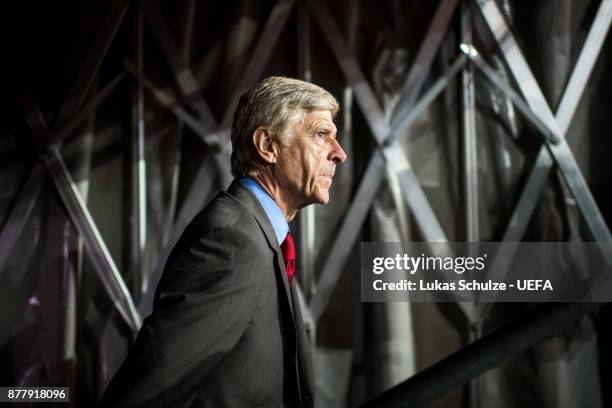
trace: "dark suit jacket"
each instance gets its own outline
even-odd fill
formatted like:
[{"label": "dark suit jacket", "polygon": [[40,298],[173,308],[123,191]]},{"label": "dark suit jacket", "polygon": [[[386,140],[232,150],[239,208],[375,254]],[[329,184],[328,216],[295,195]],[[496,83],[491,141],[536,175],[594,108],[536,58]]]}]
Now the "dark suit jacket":
[{"label": "dark suit jacket", "polygon": [[135,342],[122,366],[112,380],[99,405],[105,407],[313,407],[313,377],[309,350],[295,288],[289,288],[284,269],[284,263],[274,230],[263,209],[254,195],[235,180],[227,191],[219,194],[188,226],[170,256],[157,289],[152,314],[146,318]]}]

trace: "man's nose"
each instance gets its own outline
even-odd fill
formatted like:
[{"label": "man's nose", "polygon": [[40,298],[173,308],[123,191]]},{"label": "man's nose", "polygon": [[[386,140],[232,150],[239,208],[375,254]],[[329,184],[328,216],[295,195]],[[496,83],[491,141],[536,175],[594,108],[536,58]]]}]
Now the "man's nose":
[{"label": "man's nose", "polygon": [[347,159],[347,155],[337,140],[334,140],[333,143],[332,147],[330,151],[329,160],[333,161],[337,164],[345,162]]}]

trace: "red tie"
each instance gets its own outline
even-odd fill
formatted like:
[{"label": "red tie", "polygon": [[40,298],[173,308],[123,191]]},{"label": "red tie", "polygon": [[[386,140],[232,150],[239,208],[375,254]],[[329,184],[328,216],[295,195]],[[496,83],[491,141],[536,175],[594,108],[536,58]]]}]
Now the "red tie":
[{"label": "red tie", "polygon": [[286,237],[284,241],[282,242],[281,247],[282,252],[285,263],[286,271],[289,284],[291,285],[293,277],[295,273],[295,265],[296,257],[294,241],[290,232],[288,232]]}]

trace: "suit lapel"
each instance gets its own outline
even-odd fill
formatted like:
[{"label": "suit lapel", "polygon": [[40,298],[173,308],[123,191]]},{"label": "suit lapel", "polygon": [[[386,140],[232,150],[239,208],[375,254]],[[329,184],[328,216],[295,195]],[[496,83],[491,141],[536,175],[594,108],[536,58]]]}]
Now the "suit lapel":
[{"label": "suit lapel", "polygon": [[227,192],[237,198],[247,209],[254,217],[265,235],[268,245],[276,254],[277,267],[274,271],[279,275],[284,287],[287,303],[289,306],[293,320],[295,321],[295,316],[294,307],[291,300],[291,294],[285,270],[284,261],[281,250],[279,246],[277,238],[272,225],[265,211],[257,199],[247,188],[242,185],[238,179],[234,179]]}]

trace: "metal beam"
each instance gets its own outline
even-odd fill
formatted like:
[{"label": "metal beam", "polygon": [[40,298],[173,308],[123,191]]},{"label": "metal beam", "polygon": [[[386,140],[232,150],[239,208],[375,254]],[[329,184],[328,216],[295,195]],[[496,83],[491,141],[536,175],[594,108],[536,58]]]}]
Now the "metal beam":
[{"label": "metal beam", "polygon": [[430,71],[431,65],[446,34],[449,25],[459,0],[441,0],[439,4],[423,41],[420,46],[407,78],[403,86],[400,98],[391,115],[390,123],[391,127],[396,129],[400,127],[397,121],[409,114],[411,107],[415,104],[423,86],[426,78]]},{"label": "metal beam", "polygon": [[[177,138],[176,145],[177,147],[174,153],[174,161],[172,165],[172,170],[170,190],[170,200],[164,223],[163,234],[161,243],[163,248],[165,246],[169,237],[172,232],[176,212],[179,189],[179,181],[181,169],[182,155],[182,149],[181,149],[185,126],[181,120],[178,120]],[[197,6],[196,0],[188,0],[186,6],[183,10],[179,24],[182,28],[180,45],[181,47],[181,55],[184,61],[188,63],[191,59],[191,53],[193,32]]]},{"label": "metal beam", "polygon": [[156,86],[143,74],[136,68],[132,62],[125,60],[124,66],[129,73],[140,81],[144,87],[154,98],[159,105],[171,111],[175,116],[189,127],[202,141],[206,145],[210,147],[216,147],[219,143],[218,139],[202,121],[192,115],[176,103],[175,97],[168,92],[163,90]]},{"label": "metal beam", "polygon": [[522,112],[529,121],[539,132],[543,138],[543,142],[547,141],[554,144],[559,143],[559,138],[531,109],[523,99],[494,69],[485,62],[481,55],[473,45],[461,44],[460,49],[470,60],[484,77],[503,92],[512,102],[517,109]]},{"label": "metal beam", "polygon": [[[85,118],[80,116],[73,118],[85,98],[100,65],[125,15],[129,0],[116,0],[111,7],[103,23],[100,31],[96,37],[83,63],[67,97],[56,119],[54,129],[56,135],[49,141],[59,148],[63,139]],[[41,162],[37,162],[27,178],[26,183],[20,192],[2,229],[0,236],[0,269],[4,264],[9,254],[20,234],[38,197],[41,187],[47,175]],[[105,88],[97,98],[97,102],[102,100],[111,92],[103,93],[109,89]],[[111,81],[111,90],[121,81],[116,78],[117,82]]]},{"label": "metal beam", "polygon": [[331,296],[353,247],[357,236],[369,211],[374,198],[385,175],[385,162],[380,149],[377,149],[372,156],[346,214],[341,223],[340,228],[333,241],[330,252],[326,259],[317,284],[318,289],[310,303],[310,309],[315,321],[321,317],[330,300]]},{"label": "metal beam", "polygon": [[150,1],[145,3],[145,15],[155,37],[156,37],[173,73],[182,95],[197,112],[204,125],[212,132],[217,128],[217,123],[212,112],[203,97],[196,79],[184,58],[181,52],[181,49],[171,33],[170,29],[156,3]]},{"label": "metal beam", "polygon": [[[532,169],[532,175],[528,180],[523,194],[522,194],[503,239],[504,245],[500,247],[493,260],[491,269],[492,273],[491,279],[502,280],[509,266],[508,260],[513,257],[518,247],[516,243],[522,239],[522,235],[530,218],[531,214],[536,205],[538,196],[526,195],[525,191],[532,192],[534,188],[539,186],[543,187],[546,182],[548,173],[553,163],[546,145],[541,150],[549,160],[543,164],[551,166],[547,169],[539,168]],[[549,129],[548,130],[540,120],[511,87],[489,66],[484,61],[476,50],[471,45],[468,54],[470,59],[491,83],[507,95],[518,109],[542,132],[548,134],[544,140],[557,145],[560,139]],[[466,51],[469,47],[462,45],[462,49]],[[542,165],[537,159],[535,166]]]},{"label": "metal beam", "polygon": [[[24,227],[34,206],[47,175],[42,162],[36,162],[26,179],[25,185],[20,191],[16,201],[12,207],[5,224],[0,234],[0,270],[5,263],[10,255],[12,250]],[[93,110],[103,102],[122,81],[127,76],[123,73],[120,73],[92,98],[90,102],[64,127],[57,133],[54,139],[54,147],[59,148],[65,138],[71,133],[90,115]]]},{"label": "metal beam", "polygon": [[[385,160],[393,161],[394,152],[397,148],[396,144],[386,152],[386,159],[381,148],[376,149],[370,160],[347,212],[341,223],[339,231],[324,265],[319,279],[318,290],[311,302],[311,312],[316,319],[320,318],[328,304],[334,288],[340,277],[341,273],[363,223],[385,174]],[[398,125],[407,128],[419,118],[418,113],[424,111],[446,87],[451,80],[465,64],[467,60],[464,56],[459,56],[444,75],[434,83],[428,91],[416,104],[408,117]],[[398,164],[397,170],[405,169],[405,165]],[[410,172],[402,178],[411,177]]]},{"label": "metal beam", "polygon": [[89,90],[104,57],[124,17],[130,0],[114,0],[90,49],[63,105],[52,128],[54,133],[66,125],[67,122],[76,114],[83,102]]},{"label": "metal beam", "polygon": [[[153,2],[147,2],[145,6],[145,12],[147,20],[153,31],[170,66],[183,97],[198,113],[207,134],[213,134],[219,127],[209,106],[203,97],[194,74],[183,57],[178,43],[174,38],[166,21],[158,6]],[[217,166],[217,174],[220,178],[220,186],[225,187],[231,180],[231,171],[229,161],[230,155],[229,138],[217,138],[217,147],[213,152]]]},{"label": "metal beam", "polygon": [[374,138],[378,145],[382,145],[391,133],[390,127],[374,93],[368,83],[357,62],[351,53],[350,49],[331,13],[328,4],[322,0],[313,0],[311,3],[311,11],[314,15],[324,35],[347,82],[354,92],[356,100],[359,105]]},{"label": "metal beam", "polygon": [[[41,153],[41,159],[46,166],[75,227],[83,239],[91,258],[92,263],[102,283],[110,297],[114,305],[129,327],[136,333],[140,327],[141,323],[140,317],[134,306],[131,296],[86,206],[82,200],[75,184],[57,148],[52,148]],[[27,124],[33,136],[40,143],[49,144],[51,137],[45,121],[36,103],[29,94],[24,93],[22,101]]]},{"label": "metal beam", "polygon": [[[311,310],[316,319],[320,318],[328,303],[336,283],[339,279],[344,266],[361,228],[385,174],[385,159],[381,148],[377,148],[370,159],[353,199],[341,223],[339,231],[321,272],[318,285],[318,290],[311,302]],[[416,103],[408,116],[397,125],[401,127],[410,127],[444,89],[465,64],[467,60],[464,56],[460,56],[456,60],[442,77],[436,81],[422,98]],[[393,156],[395,147],[387,151],[387,156]],[[405,168],[405,164],[399,168]]]},{"label": "metal beam", "polygon": [[561,134],[566,134],[591,74],[593,68],[606,38],[612,21],[612,0],[603,0],[600,5],[582,48],[555,115]]},{"label": "metal beam", "polygon": [[588,226],[595,239],[600,242],[612,242],[612,237],[603,217],[574,158],[552,113],[528,65],[499,9],[494,0],[478,0],[478,6],[488,26],[498,43],[514,77],[529,106],[534,112],[559,139],[559,144],[548,144],[549,151],[555,159],[568,187],[574,196]]},{"label": "metal beam", "polygon": [[[450,80],[465,64],[466,60],[463,56],[454,62],[449,73],[439,80],[413,109],[407,109],[411,114],[404,117],[396,116],[395,129],[389,126],[375,97],[368,84],[335,22],[327,5],[322,1],[314,1],[312,9],[349,85],[353,88],[357,101],[376,140],[381,145],[386,145],[384,156],[393,156],[388,162],[395,165],[405,198],[416,216],[416,220],[426,240],[433,242],[448,241],[417,180],[401,148],[390,136],[398,129],[406,126],[418,117],[413,111],[422,112],[446,86]],[[311,311],[316,320],[320,317],[329,301],[335,285],[340,277],[344,265],[384,175],[383,151],[377,151],[373,156],[345,218],[319,278],[318,291],[312,300]],[[433,36],[441,42],[440,31],[447,31],[444,27],[432,26],[427,34],[425,44],[431,45],[433,41],[426,40]],[[422,50],[418,53],[426,60],[414,69],[427,71],[433,59],[429,53]],[[409,74],[407,78],[413,78],[413,86],[420,87],[417,82],[424,82],[426,76],[418,74]],[[466,305],[460,305],[466,315],[473,315]],[[450,19],[434,18],[434,21],[448,23]],[[454,9],[456,2],[445,2],[446,6]],[[437,14],[446,13],[446,9],[439,8]]]},{"label": "metal beam", "polygon": [[432,402],[480,375],[511,357],[535,345],[544,340],[561,334],[583,316],[598,309],[600,305],[596,303],[545,303],[507,325],[479,339],[378,396],[358,407],[362,408],[414,408],[428,406]]},{"label": "metal beam", "polygon": [[[467,64],[468,60],[464,55],[459,55],[436,82],[434,82],[424,95],[419,99],[417,103],[410,108],[409,113],[397,119],[394,126],[392,128],[392,135],[394,135],[401,129],[408,129],[410,125],[424,113],[438,96],[464,67]],[[402,134],[401,136],[402,140],[406,140],[410,138],[410,134]]]},{"label": "metal beam", "polygon": [[[131,170],[131,211],[130,268],[125,278],[131,282],[137,297],[147,288],[148,279],[146,265],[144,259],[147,234],[147,182],[146,178],[147,164],[145,150],[145,126],[144,93],[142,81],[137,81],[133,83],[132,96],[132,123],[130,160]],[[138,71],[143,73],[144,65],[143,43],[144,29],[143,3],[139,1],[134,16],[134,37],[133,51]]]},{"label": "metal beam", "polygon": [[[477,146],[476,123],[476,111],[474,77],[473,64],[469,64],[462,71],[461,81],[462,89],[462,149],[464,221],[464,239],[468,242],[479,242],[478,178]],[[461,13],[461,37],[464,44],[472,44],[472,33],[471,10],[467,4],[463,2]]]},{"label": "metal beam", "polygon": [[[473,64],[469,64],[462,70],[461,79],[462,139],[461,147],[462,159],[461,163],[462,167],[463,219],[463,239],[467,242],[476,242],[480,241],[478,170],[476,116],[476,99],[474,82],[475,78]],[[472,16],[470,5],[466,2],[462,2],[460,20],[461,41],[465,44],[472,44]],[[474,408],[480,407],[481,386],[479,378],[473,378],[469,383],[468,387],[469,407]],[[472,321],[468,328],[467,338],[470,343],[481,337],[482,318],[476,321]],[[480,313],[481,305],[476,303],[473,308],[478,318],[483,317]]]},{"label": "metal beam", "polygon": [[[585,88],[587,81],[599,54],[612,20],[612,0],[603,0],[592,25],[560,103],[555,117],[563,137],[565,136]],[[544,188],[553,164],[550,155],[543,146],[538,153],[536,160],[515,208],[503,238],[504,241],[519,241],[522,237],[535,207],[537,200]]]},{"label": "metal beam", "polygon": [[373,92],[358,65],[332,16],[328,6],[323,1],[317,0],[313,11],[347,81],[354,90],[356,99],[377,143],[381,146],[385,145],[383,152],[384,156],[393,155],[392,159],[387,161],[397,172],[407,202],[416,216],[415,219],[425,239],[430,242],[441,242],[448,241],[442,228],[421,187],[413,173],[412,168],[399,144],[391,140],[391,129]]},{"label": "metal beam", "polygon": [[127,76],[125,72],[121,72],[114,77],[114,78],[92,97],[90,101],[63,127],[55,134],[54,141],[54,147],[60,147],[64,139],[76,129],[84,120],[88,118],[91,114],[118,86]]},{"label": "metal beam", "polygon": [[233,91],[233,95],[228,104],[220,125],[220,129],[228,129],[231,127],[232,119],[240,97],[261,75],[266,64],[269,59],[273,49],[277,42],[284,27],[286,26],[287,20],[295,2],[294,0],[277,0],[267,19],[262,32],[259,37],[248,62],[245,67],[243,76]]},{"label": "metal beam", "polygon": [[2,272],[8,260],[13,254],[13,250],[34,207],[38,196],[46,178],[46,173],[43,165],[39,162],[37,162],[28,176],[23,187],[18,193],[17,200],[12,206],[6,222],[3,227],[0,236],[0,277],[2,277]]}]

